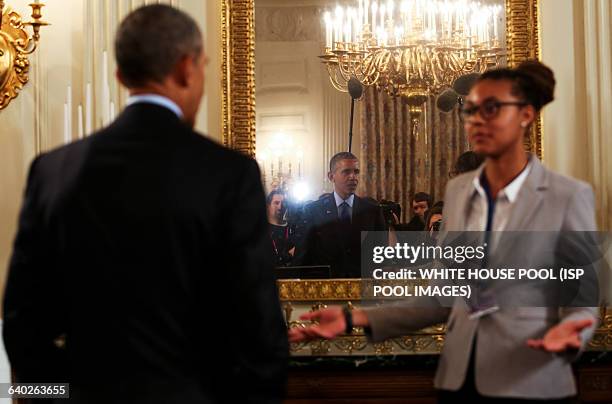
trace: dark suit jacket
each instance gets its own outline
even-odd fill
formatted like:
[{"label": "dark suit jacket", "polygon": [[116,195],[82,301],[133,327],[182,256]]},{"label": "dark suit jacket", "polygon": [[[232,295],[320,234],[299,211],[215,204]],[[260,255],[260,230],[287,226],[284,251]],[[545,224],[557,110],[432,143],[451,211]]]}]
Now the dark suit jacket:
[{"label": "dark suit jacket", "polygon": [[[170,110],[151,104],[132,104],[111,126],[92,136],[38,157],[31,166],[4,298],[4,341],[11,364],[20,382],[70,381],[74,402],[151,403],[276,402],[284,393],[288,343],[272,270],[264,196],[256,163],[251,159],[220,146],[189,129]],[[53,342],[63,335],[66,349],[58,349]]]},{"label": "dark suit jacket", "polygon": [[338,218],[338,211],[333,193],[325,195],[318,200],[305,206],[303,219],[299,233],[303,240],[296,248],[296,265],[330,265],[332,278],[356,278],[361,277],[361,231],[382,231],[386,230],[385,222],[379,205],[368,199],[361,198],[355,195],[350,225],[342,224]]}]

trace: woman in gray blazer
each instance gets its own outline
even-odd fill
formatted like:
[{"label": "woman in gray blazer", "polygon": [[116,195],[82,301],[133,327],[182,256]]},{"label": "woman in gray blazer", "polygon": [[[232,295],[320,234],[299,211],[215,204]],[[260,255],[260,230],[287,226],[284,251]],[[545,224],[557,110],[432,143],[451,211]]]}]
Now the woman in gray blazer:
[{"label": "woman in gray blazer", "polygon": [[[440,403],[509,403],[533,400],[560,403],[570,402],[576,391],[570,363],[591,339],[597,320],[596,309],[589,307],[526,307],[479,311],[461,299],[456,299],[452,307],[424,308],[399,305],[349,311],[334,307],[306,314],[301,319],[319,321],[314,326],[290,329],[290,340],[294,342],[312,338],[333,338],[357,326],[365,327],[374,342],[394,337],[437,323],[447,322],[447,335],[435,380]],[[524,150],[524,140],[543,106],[554,100],[554,73],[540,62],[524,62],[516,69],[496,69],[484,73],[472,88],[461,110],[467,134],[473,151],[485,156],[485,162],[478,170],[458,176],[448,183],[445,197],[444,228],[448,231],[537,231],[566,232],[595,230],[593,192],[588,184],[556,174],[542,166],[538,159]],[[537,260],[538,251],[522,251],[528,258]]]}]

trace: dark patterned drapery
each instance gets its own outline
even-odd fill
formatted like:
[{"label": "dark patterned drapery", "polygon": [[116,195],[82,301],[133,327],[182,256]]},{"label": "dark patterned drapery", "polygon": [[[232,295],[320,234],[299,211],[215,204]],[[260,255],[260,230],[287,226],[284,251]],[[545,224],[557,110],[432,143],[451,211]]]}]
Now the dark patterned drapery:
[{"label": "dark patterned drapery", "polygon": [[[444,113],[436,109],[434,95],[423,105],[421,114],[411,113],[411,108],[398,97],[392,97],[373,88],[368,88],[365,93],[361,110],[361,156],[363,171],[362,194],[372,197],[379,200],[384,199],[400,203],[402,208],[402,221],[407,222],[410,217],[411,198],[417,192],[427,192],[437,201],[444,197],[444,190],[454,163],[459,155],[469,149],[457,108],[452,113]],[[417,119],[417,130],[412,134],[411,126],[414,122],[410,116]]]}]

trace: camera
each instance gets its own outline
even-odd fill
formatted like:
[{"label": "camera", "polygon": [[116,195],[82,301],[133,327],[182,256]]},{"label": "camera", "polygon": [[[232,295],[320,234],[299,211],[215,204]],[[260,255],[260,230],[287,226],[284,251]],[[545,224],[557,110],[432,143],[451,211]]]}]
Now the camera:
[{"label": "camera", "polygon": [[390,226],[392,225],[396,225],[400,219],[401,215],[401,207],[399,203],[391,201],[386,200],[382,200],[379,204],[380,208],[381,207],[386,224]]},{"label": "camera", "polygon": [[431,230],[435,232],[441,231],[440,230],[442,223],[442,219],[440,219],[432,224]]}]

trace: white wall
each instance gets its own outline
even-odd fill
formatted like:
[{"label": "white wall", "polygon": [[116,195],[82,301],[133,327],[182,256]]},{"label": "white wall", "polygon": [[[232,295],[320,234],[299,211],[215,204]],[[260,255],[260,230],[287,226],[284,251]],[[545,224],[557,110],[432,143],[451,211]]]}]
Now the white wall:
[{"label": "white wall", "polygon": [[600,229],[612,230],[612,162],[609,157],[612,152],[612,37],[610,33],[612,20],[610,0],[541,0],[541,34],[542,60],[554,70],[557,80],[556,101],[546,107],[543,114],[544,128],[544,161],[547,166],[557,171],[586,181],[592,184],[596,193],[597,219]]}]

